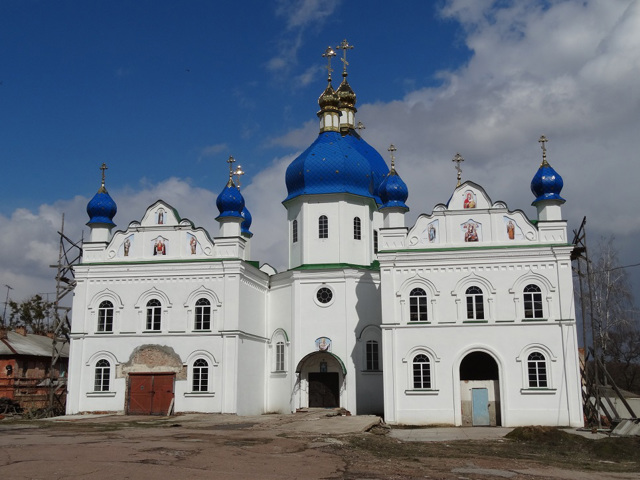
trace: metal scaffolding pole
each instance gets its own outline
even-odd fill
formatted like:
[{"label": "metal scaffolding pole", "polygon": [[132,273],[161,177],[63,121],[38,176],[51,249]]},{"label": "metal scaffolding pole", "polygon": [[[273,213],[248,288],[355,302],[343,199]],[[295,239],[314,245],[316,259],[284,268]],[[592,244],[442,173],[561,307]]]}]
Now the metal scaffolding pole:
[{"label": "metal scaffolding pole", "polygon": [[80,263],[82,256],[82,239],[78,242],[74,242],[64,234],[64,213],[59,233],[59,255],[57,264],[50,267],[56,268],[56,297],[53,307],[54,321],[51,364],[49,372],[49,393],[48,414],[52,416],[58,413],[64,405],[61,399],[62,394],[66,393],[66,383],[55,377],[56,367],[61,356],[63,348],[69,344],[70,321],[69,314],[71,307],[62,304],[63,299],[74,290],[76,284],[73,266]]}]

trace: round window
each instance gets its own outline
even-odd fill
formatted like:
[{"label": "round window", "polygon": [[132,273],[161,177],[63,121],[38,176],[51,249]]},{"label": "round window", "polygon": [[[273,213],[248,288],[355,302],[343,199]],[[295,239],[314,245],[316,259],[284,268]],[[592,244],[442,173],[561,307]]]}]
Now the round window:
[{"label": "round window", "polygon": [[331,289],[326,287],[321,287],[317,292],[317,300],[321,303],[326,304],[332,301],[333,293]]}]

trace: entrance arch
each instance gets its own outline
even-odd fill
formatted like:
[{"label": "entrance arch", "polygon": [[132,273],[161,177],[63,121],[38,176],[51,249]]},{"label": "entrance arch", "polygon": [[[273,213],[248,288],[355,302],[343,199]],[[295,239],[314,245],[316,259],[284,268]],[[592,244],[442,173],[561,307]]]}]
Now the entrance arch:
[{"label": "entrance arch", "polygon": [[461,361],[459,369],[460,387],[460,397],[463,426],[501,426],[501,408],[499,366],[493,356],[483,351],[474,351],[467,354]]},{"label": "entrance arch", "polygon": [[300,360],[296,369],[300,386],[299,406],[313,408],[336,408],[341,406],[341,393],[343,389],[346,368],[343,361],[336,355],[329,352],[314,352],[307,355]]}]

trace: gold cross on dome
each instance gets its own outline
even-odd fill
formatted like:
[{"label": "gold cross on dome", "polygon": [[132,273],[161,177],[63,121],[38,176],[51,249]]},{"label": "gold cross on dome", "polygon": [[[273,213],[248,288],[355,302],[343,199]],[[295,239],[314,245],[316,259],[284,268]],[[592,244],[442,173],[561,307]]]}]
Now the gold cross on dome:
[{"label": "gold cross on dome", "polygon": [[452,160],[456,165],[455,164],[455,168],[457,171],[457,187],[461,185],[461,178],[462,170],[460,166],[460,163],[464,161],[464,158],[458,153],[456,153],[456,154]]},{"label": "gold cross on dome", "polygon": [[396,147],[392,144],[391,144],[388,149],[391,155],[391,170],[394,171],[395,171],[395,159],[394,152],[397,151]]},{"label": "gold cross on dome", "polygon": [[542,134],[539,140],[538,140],[541,145],[542,150],[543,154],[543,160],[541,166],[548,165],[548,163],[546,157],[546,144],[549,140],[543,135]]},{"label": "gold cross on dome", "polygon": [[246,173],[242,170],[242,169],[241,165],[238,165],[233,174],[234,175],[236,176],[236,185],[239,190],[240,188],[240,177]]},{"label": "gold cross on dome", "polygon": [[332,46],[328,46],[324,54],[323,52],[322,56],[327,58],[328,60],[327,68],[328,72],[328,76],[329,82],[331,79],[331,72],[332,74],[333,70],[331,67],[331,57],[336,56],[336,55],[335,51],[330,47]]},{"label": "gold cross on dome", "polygon": [[102,177],[101,182],[103,188],[105,185],[105,172],[108,168],[106,164],[107,163],[103,163],[100,168],[100,169],[102,172]]},{"label": "gold cross on dome", "polygon": [[354,47],[353,45],[349,45],[346,39],[345,39],[335,48],[342,50],[343,50],[343,58],[342,56],[341,60],[343,63],[343,72],[345,75],[347,71],[347,67],[349,64],[347,61],[347,50],[353,49]]},{"label": "gold cross on dome", "polygon": [[227,186],[231,187],[235,186],[232,176],[233,176],[233,164],[235,160],[233,156],[229,156],[229,160],[228,158],[227,162],[229,165],[229,180],[227,184]]}]

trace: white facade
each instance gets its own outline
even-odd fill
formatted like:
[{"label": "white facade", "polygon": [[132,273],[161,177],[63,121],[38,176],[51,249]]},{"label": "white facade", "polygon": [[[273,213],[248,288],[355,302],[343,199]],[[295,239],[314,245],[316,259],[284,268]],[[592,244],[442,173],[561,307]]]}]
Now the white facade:
[{"label": "white facade", "polygon": [[[289,412],[308,407],[342,407],[354,414],[383,414],[388,423],[471,425],[582,425],[577,339],[567,227],[561,216],[560,183],[550,195],[546,177],[538,182],[537,221],[531,222],[521,210],[511,211],[501,202],[493,203],[481,187],[469,181],[457,187],[447,205],[438,204],[430,215],[420,215],[412,228],[404,227],[406,187],[395,171],[382,176],[380,163],[366,171],[368,146],[351,128],[338,133],[321,124],[320,137],[287,173],[286,226],[288,230],[289,269],[279,273],[250,259],[250,243],[259,240],[246,231],[244,201],[231,178],[218,199],[220,235],[213,239],[160,199],[145,211],[141,220],[111,234],[116,207],[103,185],[90,204],[91,241],[84,243],[82,263],[75,267],[77,284],[73,304],[67,413],[109,411],[130,413],[211,412],[246,414]],[[329,87],[325,93],[334,106],[336,99]]]}]

